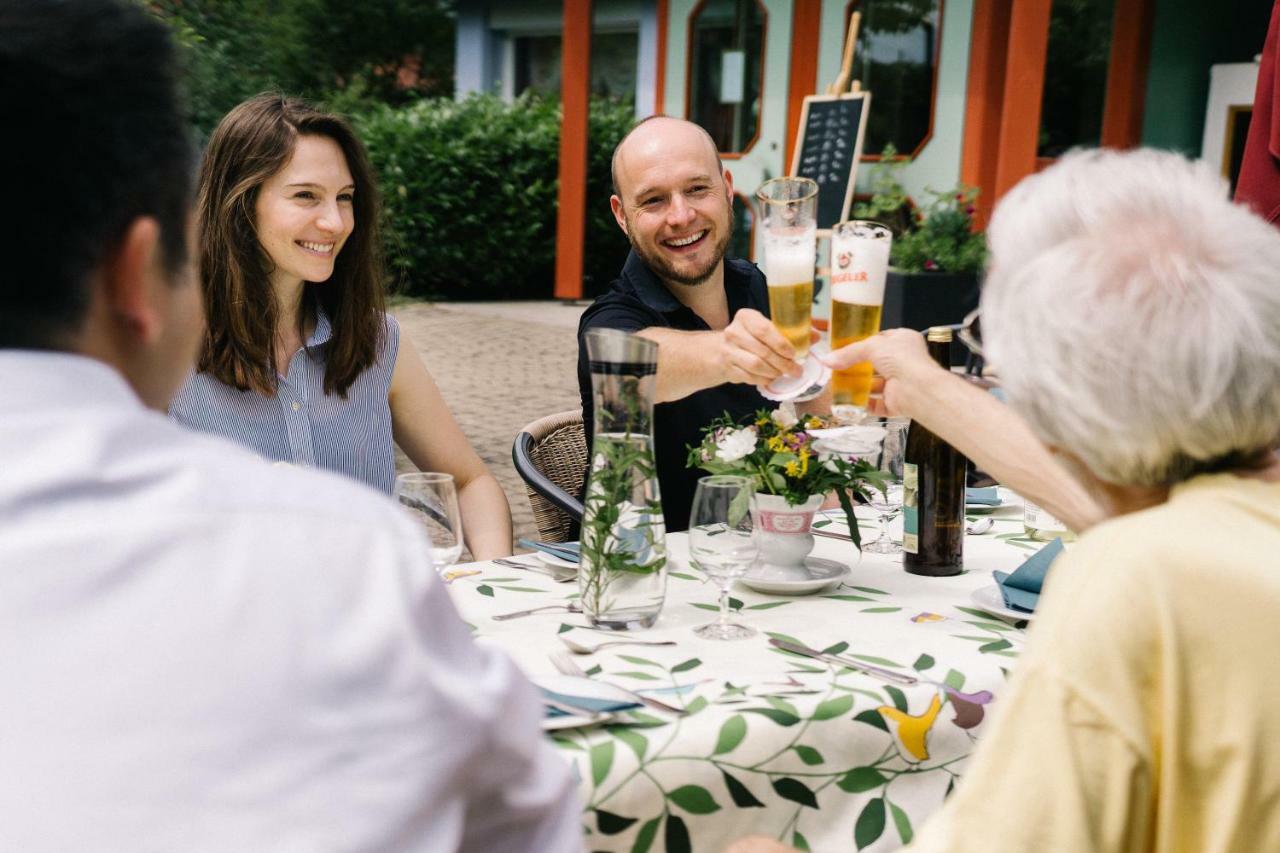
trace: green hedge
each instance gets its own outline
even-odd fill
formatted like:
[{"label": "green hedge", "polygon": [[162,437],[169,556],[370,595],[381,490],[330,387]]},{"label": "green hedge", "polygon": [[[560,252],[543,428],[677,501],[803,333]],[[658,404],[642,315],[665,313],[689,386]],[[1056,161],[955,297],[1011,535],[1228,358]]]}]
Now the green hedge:
[{"label": "green hedge", "polygon": [[[476,300],[551,297],[554,277],[560,111],[557,101],[526,95],[509,104],[494,96],[473,96],[461,101],[432,98],[401,107],[374,105],[351,116],[379,174],[384,197],[386,242],[390,266],[399,280],[399,291],[415,296]],[[631,105],[598,99],[590,107],[585,274],[588,295],[600,290],[615,278],[626,255],[627,243],[609,213],[609,160],[613,148],[634,120]]]}]

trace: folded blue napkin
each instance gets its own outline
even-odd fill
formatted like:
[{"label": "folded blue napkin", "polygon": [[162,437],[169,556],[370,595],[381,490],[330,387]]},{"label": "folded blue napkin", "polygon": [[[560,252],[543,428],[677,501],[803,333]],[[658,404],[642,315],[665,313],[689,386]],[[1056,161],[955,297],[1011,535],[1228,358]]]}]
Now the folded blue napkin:
[{"label": "folded blue napkin", "polygon": [[580,547],[578,542],[560,543],[545,543],[521,538],[517,540],[519,545],[537,550],[568,561],[576,563],[580,561]]},{"label": "folded blue napkin", "polygon": [[567,713],[563,708],[557,708],[556,705],[577,709],[590,714],[606,713],[631,709],[640,707],[640,703],[634,701],[614,699],[606,699],[572,695],[549,690],[543,687],[538,687],[544,698],[555,704],[551,705],[544,705],[545,716],[550,717],[561,716]]},{"label": "folded blue napkin", "polygon": [[966,505],[976,505],[997,506],[1002,503],[996,486],[982,488],[966,487]]},{"label": "folded blue napkin", "polygon": [[1061,539],[1056,539],[1029,557],[1013,574],[995,571],[993,575],[1001,592],[1005,605],[1014,610],[1030,613],[1035,611],[1048,570],[1056,558],[1063,551],[1063,543]]}]

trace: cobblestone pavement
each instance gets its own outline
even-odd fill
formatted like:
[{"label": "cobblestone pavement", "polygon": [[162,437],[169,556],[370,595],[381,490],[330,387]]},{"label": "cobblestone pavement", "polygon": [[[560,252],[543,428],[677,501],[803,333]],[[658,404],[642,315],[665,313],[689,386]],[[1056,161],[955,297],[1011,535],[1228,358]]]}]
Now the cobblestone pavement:
[{"label": "cobblestone pavement", "polygon": [[[516,536],[537,537],[523,481],[515,471],[511,458],[512,441],[522,427],[541,416],[580,406],[576,380],[576,326],[584,305],[549,302],[525,303],[413,303],[404,303],[391,310],[402,327],[402,338],[416,346],[466,436],[501,484],[510,502]],[[408,459],[397,450],[398,471],[416,470]]]}]

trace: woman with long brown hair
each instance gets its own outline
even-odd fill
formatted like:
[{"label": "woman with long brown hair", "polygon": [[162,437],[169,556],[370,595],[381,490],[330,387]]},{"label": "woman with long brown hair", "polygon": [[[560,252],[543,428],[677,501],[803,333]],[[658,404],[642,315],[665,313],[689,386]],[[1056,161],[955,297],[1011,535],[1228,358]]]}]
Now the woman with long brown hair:
[{"label": "woman with long brown hair", "polygon": [[377,188],[363,147],[345,120],[279,94],[262,94],[236,107],[221,121],[211,137],[201,168],[198,207],[201,274],[208,327],[196,372],[170,407],[170,416],[189,427],[230,437],[270,459],[334,470],[391,493],[395,475],[393,439],[419,468],[452,474],[457,485],[468,548],[478,560],[512,553],[510,510],[501,487],[466,440],[414,346],[402,343],[397,322],[385,313]]}]

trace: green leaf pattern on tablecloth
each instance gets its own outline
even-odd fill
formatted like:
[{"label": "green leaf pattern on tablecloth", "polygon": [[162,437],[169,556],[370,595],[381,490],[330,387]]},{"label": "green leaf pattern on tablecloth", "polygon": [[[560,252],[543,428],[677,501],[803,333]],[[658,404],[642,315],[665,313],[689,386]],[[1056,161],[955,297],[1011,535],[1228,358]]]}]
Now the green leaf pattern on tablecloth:
[{"label": "green leaf pattern on tablecloth", "polygon": [[[948,669],[942,681],[932,682],[931,698],[922,704],[918,690],[909,696],[900,687],[882,683],[877,691],[859,687],[840,692],[846,680],[860,679],[860,674],[846,667],[830,667],[828,688],[802,707],[796,697],[775,694],[753,695],[727,682],[689,703],[685,718],[661,719],[633,711],[626,722],[554,738],[567,754],[588,760],[593,789],[587,810],[596,817],[588,826],[610,838],[634,831],[631,850],[652,850],[661,828],[664,849],[689,849],[689,823],[726,809],[787,808],[792,810],[782,839],[807,838],[799,823],[816,832],[804,815],[820,813],[832,790],[864,799],[853,828],[853,843],[859,851],[895,834],[900,844],[913,837],[913,820],[905,807],[888,799],[895,779],[933,774],[948,788],[954,781],[962,755],[931,761],[927,749],[933,728],[943,719],[939,711],[952,702],[948,691],[962,688],[966,677],[956,669]],[[820,748],[805,741],[815,726],[840,725],[843,720],[861,721],[881,732],[882,752],[872,761],[854,766],[832,762]],[[718,725],[709,755],[693,756],[669,753],[675,730],[696,720],[698,713],[715,705],[742,706]],[[663,814],[632,816],[625,807],[627,786],[641,783],[660,788],[668,805]],[[760,725],[789,733],[774,754],[760,761],[735,756]],[[656,661],[632,655],[615,656],[629,665],[646,667],[645,675],[660,681],[666,676],[674,683],[702,663],[693,657],[667,667]],[[714,782],[682,781],[696,774],[663,772],[666,766],[686,768],[707,764],[715,773]],[[637,760],[625,778],[618,778],[617,741]],[[937,663],[931,655],[919,655],[913,668],[926,681]],[[856,712],[859,697],[873,698],[876,704]],[[635,676],[635,671],[606,672],[607,677]],[[900,666],[891,659],[863,654],[886,665]],[[623,849],[594,843],[592,849]]]},{"label": "green leaf pattern on tablecloth", "polygon": [[[574,765],[584,803],[585,849],[639,853],[721,849],[737,835],[762,831],[801,850],[889,850],[909,841],[953,787],[984,726],[993,698],[1022,643],[1024,623],[1010,623],[968,605],[979,578],[909,579],[898,570],[857,570],[835,589],[805,599],[779,598],[736,589],[731,604],[737,621],[754,626],[763,636],[738,644],[706,644],[688,638],[686,626],[662,635],[664,614],[652,638],[677,640],[677,647],[646,649],[622,647],[583,660],[591,675],[687,708],[679,717],[643,708],[616,715],[609,724],[555,733],[551,740]],[[508,627],[484,618],[490,614],[574,597],[560,585],[484,566],[482,575],[455,580],[450,594],[481,638],[494,638]],[[688,626],[719,608],[698,575],[672,571],[666,607]],[[881,682],[853,668],[793,654],[766,644],[770,636],[918,677],[920,683],[908,687]],[[556,648],[556,634],[581,631],[582,617],[554,613],[517,623],[522,630],[543,632]],[[1011,571],[1022,559],[1016,542],[981,541],[975,548],[1009,548]],[[942,589],[954,580],[963,592],[950,596],[909,590]],[[725,667],[725,654],[741,656],[743,667]],[[540,586],[539,600],[518,589]]]}]

